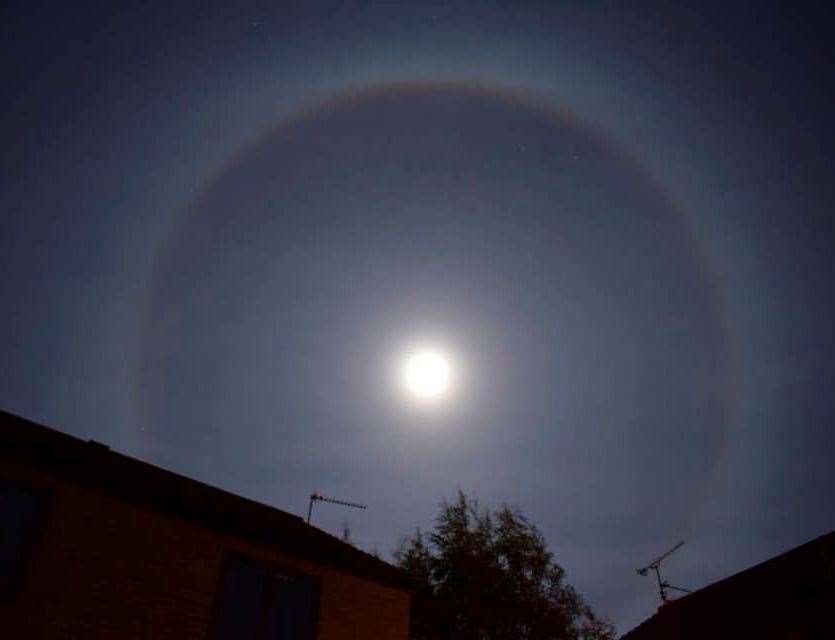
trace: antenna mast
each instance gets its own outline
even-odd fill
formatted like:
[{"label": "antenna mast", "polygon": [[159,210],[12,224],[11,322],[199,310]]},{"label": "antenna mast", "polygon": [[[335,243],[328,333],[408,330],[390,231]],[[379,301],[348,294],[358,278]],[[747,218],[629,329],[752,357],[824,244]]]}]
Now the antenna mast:
[{"label": "antenna mast", "polygon": [[312,512],[313,504],[318,501],[331,503],[354,508],[361,509],[366,509],[365,505],[329,498],[315,492],[310,495],[308,512],[307,523],[310,524]]},{"label": "antenna mast", "polygon": [[654,571],[656,575],[659,589],[662,606],[668,602],[667,590],[670,589],[690,594],[690,590],[681,587],[675,586],[663,580],[660,574],[660,566],[663,560],[665,559],[684,545],[684,541],[681,541],[669,550],[658,557],[646,566],[636,570],[639,575],[646,576],[650,570]]}]

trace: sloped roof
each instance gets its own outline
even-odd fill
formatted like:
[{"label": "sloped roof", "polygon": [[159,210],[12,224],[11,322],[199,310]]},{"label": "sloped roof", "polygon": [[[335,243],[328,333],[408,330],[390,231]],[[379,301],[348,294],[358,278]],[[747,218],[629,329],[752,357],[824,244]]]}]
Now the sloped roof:
[{"label": "sloped roof", "polygon": [[101,443],[79,439],[0,410],[0,455],[33,465],[73,482],[91,487],[125,501],[190,521],[224,534],[240,537],[296,557],[399,588],[408,590],[410,585],[406,574],[397,568],[356,548],[321,530],[307,524],[300,517],[208,485],[113,451]]},{"label": "sloped roof", "polygon": [[755,628],[760,625],[773,628],[782,624],[803,624],[807,616],[820,614],[822,603],[827,602],[830,609],[835,590],[835,530],[784,553],[662,606],[657,613],[623,636],[621,640],[645,640],[658,638],[751,637]]}]

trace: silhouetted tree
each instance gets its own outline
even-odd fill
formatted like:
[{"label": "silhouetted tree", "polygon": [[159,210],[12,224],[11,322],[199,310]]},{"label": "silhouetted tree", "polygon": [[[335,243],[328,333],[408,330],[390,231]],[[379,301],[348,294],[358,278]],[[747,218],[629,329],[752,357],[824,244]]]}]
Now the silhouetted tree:
[{"label": "silhouetted tree", "polygon": [[459,491],[456,502],[444,502],[433,531],[425,533],[419,530],[411,537],[402,541],[395,553],[396,561],[411,577],[415,585],[412,610],[412,639],[420,640],[609,640],[615,637],[612,625],[597,618],[570,584],[564,582],[564,570],[555,562],[539,530],[516,509],[506,506],[494,512],[479,507],[478,502]]}]

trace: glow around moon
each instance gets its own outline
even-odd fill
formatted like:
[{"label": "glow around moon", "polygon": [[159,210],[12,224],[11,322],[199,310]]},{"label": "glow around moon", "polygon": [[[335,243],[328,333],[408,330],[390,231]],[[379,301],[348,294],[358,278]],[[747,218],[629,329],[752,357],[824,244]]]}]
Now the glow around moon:
[{"label": "glow around moon", "polygon": [[450,393],[453,381],[453,369],[450,359],[440,351],[431,349],[418,349],[407,355],[404,361],[401,372],[403,388],[411,397],[426,401],[436,401],[446,396]]}]

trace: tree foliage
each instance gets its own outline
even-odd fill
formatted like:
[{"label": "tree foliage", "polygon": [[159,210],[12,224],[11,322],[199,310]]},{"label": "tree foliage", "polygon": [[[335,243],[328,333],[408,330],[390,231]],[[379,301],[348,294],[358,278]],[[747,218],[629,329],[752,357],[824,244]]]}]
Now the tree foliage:
[{"label": "tree foliage", "polygon": [[395,553],[397,564],[410,575],[415,585],[412,610],[412,639],[419,640],[609,640],[615,636],[612,626],[597,618],[574,589],[564,581],[564,571],[554,560],[540,531],[516,509],[505,506],[494,512],[480,508],[478,502],[459,491],[456,502],[444,502],[433,531],[426,533],[419,530],[411,537],[403,540]]}]

